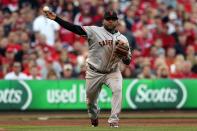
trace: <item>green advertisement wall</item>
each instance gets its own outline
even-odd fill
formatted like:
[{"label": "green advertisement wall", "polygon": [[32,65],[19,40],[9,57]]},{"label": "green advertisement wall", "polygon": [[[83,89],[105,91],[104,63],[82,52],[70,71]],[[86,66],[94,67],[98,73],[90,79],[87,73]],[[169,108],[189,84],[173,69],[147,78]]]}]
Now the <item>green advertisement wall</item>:
[{"label": "green advertisement wall", "polygon": [[[9,110],[13,109],[18,110],[57,110],[86,109],[86,103],[85,105],[86,97],[86,89],[84,80],[52,80],[48,81],[46,80],[38,81],[40,80],[24,81],[20,80],[18,81],[14,81],[0,80],[0,110]],[[172,79],[163,79],[148,80],[128,79],[123,81],[123,87],[122,108],[125,109],[135,110],[138,109],[190,109],[197,108],[197,81],[194,79],[186,79],[180,80],[176,79],[170,80]],[[111,105],[110,101],[111,101],[112,94],[111,90],[104,85],[99,97],[99,107],[102,109],[110,109]]]}]

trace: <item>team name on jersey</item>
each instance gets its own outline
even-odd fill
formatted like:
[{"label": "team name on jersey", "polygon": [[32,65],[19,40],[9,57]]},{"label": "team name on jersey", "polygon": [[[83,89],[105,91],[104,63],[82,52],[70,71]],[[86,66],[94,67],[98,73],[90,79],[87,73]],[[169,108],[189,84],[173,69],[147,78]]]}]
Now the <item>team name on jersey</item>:
[{"label": "team name on jersey", "polygon": [[107,40],[99,42],[99,45],[102,47],[107,45],[112,46],[113,44],[113,40]]}]

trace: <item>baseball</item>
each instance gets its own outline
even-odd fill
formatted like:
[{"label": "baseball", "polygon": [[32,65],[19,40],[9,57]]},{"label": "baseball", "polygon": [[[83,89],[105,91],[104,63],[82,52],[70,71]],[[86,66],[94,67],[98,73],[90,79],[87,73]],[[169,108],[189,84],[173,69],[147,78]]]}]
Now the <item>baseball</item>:
[{"label": "baseball", "polygon": [[43,11],[49,11],[49,7],[48,6],[44,6],[43,9]]}]

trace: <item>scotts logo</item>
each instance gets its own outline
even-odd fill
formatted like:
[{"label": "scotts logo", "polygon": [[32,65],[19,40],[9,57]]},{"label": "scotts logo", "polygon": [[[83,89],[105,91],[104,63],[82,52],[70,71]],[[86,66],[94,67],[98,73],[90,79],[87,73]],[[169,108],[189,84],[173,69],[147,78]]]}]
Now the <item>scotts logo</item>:
[{"label": "scotts logo", "polygon": [[187,98],[187,93],[186,88],[182,82],[176,79],[174,80],[156,80],[152,81],[140,80],[134,80],[129,86],[127,90],[126,97],[127,100],[130,107],[134,109],[141,108],[141,109],[148,108],[177,108],[177,109],[181,108],[184,104]]},{"label": "scotts logo", "polygon": [[13,109],[17,109],[26,110],[31,103],[32,99],[32,93],[30,88],[25,82],[25,81],[20,80],[18,81],[10,81],[9,84],[5,85],[1,84],[0,93],[0,103],[1,109],[6,109],[10,108]]}]

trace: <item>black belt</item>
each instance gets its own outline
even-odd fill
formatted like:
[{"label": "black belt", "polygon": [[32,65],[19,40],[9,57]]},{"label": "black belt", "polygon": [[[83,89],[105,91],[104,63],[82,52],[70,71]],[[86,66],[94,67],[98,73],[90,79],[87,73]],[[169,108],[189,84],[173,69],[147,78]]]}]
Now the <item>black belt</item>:
[{"label": "black belt", "polygon": [[101,71],[97,69],[93,66],[90,64],[88,64],[89,68],[94,71],[98,73],[105,74],[111,73],[112,72],[116,70],[112,69],[109,71]]}]

